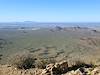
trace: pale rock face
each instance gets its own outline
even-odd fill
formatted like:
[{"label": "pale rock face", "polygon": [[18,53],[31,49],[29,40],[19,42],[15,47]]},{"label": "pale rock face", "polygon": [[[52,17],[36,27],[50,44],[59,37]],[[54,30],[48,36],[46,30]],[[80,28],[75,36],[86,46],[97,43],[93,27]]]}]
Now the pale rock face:
[{"label": "pale rock face", "polygon": [[79,69],[75,70],[77,71],[71,70],[73,71],[68,72],[65,74],[63,75],[83,75]]},{"label": "pale rock face", "polygon": [[94,69],[91,73],[91,75],[100,75],[100,67],[98,67]]},{"label": "pale rock face", "polygon": [[67,69],[68,67],[68,62],[67,61],[63,61],[59,63],[61,69]]},{"label": "pale rock face", "polygon": [[42,75],[47,73],[47,70],[45,68],[42,72]]},{"label": "pale rock face", "polygon": [[46,66],[46,69],[50,71],[51,71],[51,70],[54,66],[54,64],[50,64]]},{"label": "pale rock face", "polygon": [[45,68],[43,72],[42,73],[42,74],[46,74],[47,73],[51,75],[58,75],[56,74],[60,75],[58,74],[65,72],[63,71],[67,71],[68,67],[68,65],[67,61],[61,61],[63,62],[52,64],[50,64],[46,66],[46,70]]},{"label": "pale rock face", "polygon": [[51,74],[52,70],[52,69],[54,66],[54,64],[50,64],[45,67],[47,68],[42,71],[42,75],[46,74],[48,74],[46,73]]}]

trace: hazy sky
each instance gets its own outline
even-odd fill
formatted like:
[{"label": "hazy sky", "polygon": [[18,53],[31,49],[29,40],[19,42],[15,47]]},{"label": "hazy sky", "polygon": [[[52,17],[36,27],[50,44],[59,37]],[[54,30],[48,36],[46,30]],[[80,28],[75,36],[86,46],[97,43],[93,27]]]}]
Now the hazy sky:
[{"label": "hazy sky", "polygon": [[0,0],[0,22],[4,22],[5,21],[9,22],[14,21],[31,21],[48,22],[100,22],[100,0]]}]

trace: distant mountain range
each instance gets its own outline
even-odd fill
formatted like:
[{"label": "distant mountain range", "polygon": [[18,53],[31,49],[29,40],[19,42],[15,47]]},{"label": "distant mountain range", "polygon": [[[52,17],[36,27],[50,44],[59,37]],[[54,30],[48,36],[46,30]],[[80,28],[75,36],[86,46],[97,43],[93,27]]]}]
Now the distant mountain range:
[{"label": "distant mountain range", "polygon": [[41,22],[27,21],[23,21],[25,22],[4,22],[0,23],[0,28],[8,28],[12,27],[10,28],[23,27],[47,27],[45,28],[50,27],[60,26],[63,27],[71,27],[75,26],[86,27],[100,27],[100,23],[55,23]]}]

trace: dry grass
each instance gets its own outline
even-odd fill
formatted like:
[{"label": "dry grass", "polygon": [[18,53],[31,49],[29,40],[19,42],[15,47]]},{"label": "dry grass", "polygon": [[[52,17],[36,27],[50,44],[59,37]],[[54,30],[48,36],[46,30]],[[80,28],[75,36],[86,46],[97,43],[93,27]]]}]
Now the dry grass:
[{"label": "dry grass", "polygon": [[70,65],[72,66],[68,67],[68,71],[75,70],[76,70],[83,67],[86,68],[94,68],[95,66],[96,65],[90,62],[86,63],[85,61],[77,59],[78,60],[76,60],[70,63],[75,63]]},{"label": "dry grass", "polygon": [[46,59],[42,59],[38,58],[40,59],[36,60],[35,67],[39,68],[40,69],[45,69],[47,65],[51,63],[55,63],[57,61],[55,59],[51,58]]}]

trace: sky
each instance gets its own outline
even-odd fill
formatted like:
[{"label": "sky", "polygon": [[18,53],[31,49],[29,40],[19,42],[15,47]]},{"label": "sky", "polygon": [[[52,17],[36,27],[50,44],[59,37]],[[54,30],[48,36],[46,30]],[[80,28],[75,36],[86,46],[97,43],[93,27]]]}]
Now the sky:
[{"label": "sky", "polygon": [[45,22],[100,22],[100,0],[0,0],[0,22],[13,22],[17,21],[16,22],[28,21]]}]

